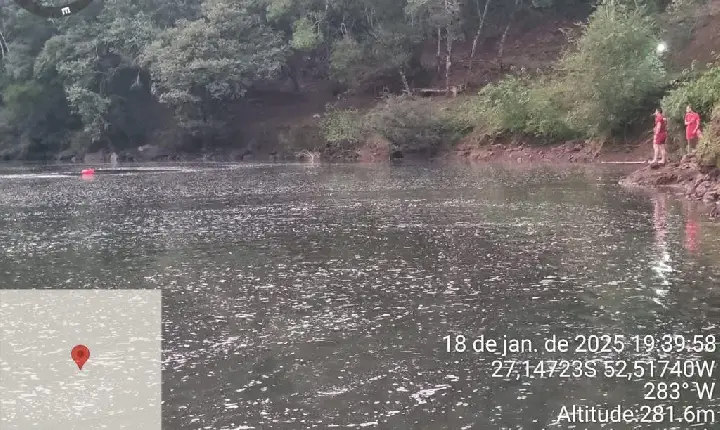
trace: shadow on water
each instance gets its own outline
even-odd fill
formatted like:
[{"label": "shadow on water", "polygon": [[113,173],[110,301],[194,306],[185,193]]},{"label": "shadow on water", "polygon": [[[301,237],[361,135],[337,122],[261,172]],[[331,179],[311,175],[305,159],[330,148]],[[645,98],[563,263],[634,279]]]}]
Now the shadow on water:
[{"label": "shadow on water", "polygon": [[[527,338],[536,345],[553,335],[571,339],[578,335],[667,333],[691,335],[717,332],[720,313],[720,227],[700,214],[692,204],[664,195],[633,193],[617,187],[618,170],[593,167],[561,170],[546,168],[402,166],[318,165],[268,165],[152,174],[99,175],[92,183],[73,178],[0,179],[0,216],[4,288],[155,288],[163,290],[164,425],[171,429],[223,428],[292,429],[345,427],[395,429],[433,429],[546,428],[556,421],[563,404],[643,404],[643,382],[595,378],[493,377],[495,355],[471,351],[447,353],[444,336]],[[504,359],[634,360],[638,354],[562,354],[523,352]],[[701,358],[717,361],[717,352]],[[717,399],[701,405],[717,407]]]}]

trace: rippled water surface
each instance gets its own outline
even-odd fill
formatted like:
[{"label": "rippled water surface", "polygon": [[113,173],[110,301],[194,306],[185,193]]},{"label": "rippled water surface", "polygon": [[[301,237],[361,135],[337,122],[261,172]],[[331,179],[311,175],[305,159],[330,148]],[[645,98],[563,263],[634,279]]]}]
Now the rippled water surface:
[{"label": "rippled water surface", "polygon": [[[245,165],[98,174],[92,182],[58,171],[28,175],[21,169],[0,171],[0,271],[4,288],[161,289],[163,297],[163,422],[166,429],[300,429],[363,428],[437,430],[446,429],[553,428],[563,405],[654,405],[668,403],[644,400],[644,381],[620,381],[599,377],[493,377],[495,360],[638,360],[641,353],[514,353],[504,357],[485,352],[447,352],[446,336],[527,339],[539,346],[545,338],[600,334],[643,334],[720,335],[720,227],[704,217],[698,208],[670,197],[626,191],[615,185],[620,173],[593,168],[565,170],[486,167]],[[711,400],[699,401],[686,392],[676,404],[715,408],[720,420],[720,386]],[[650,356],[718,362],[719,353],[682,353]],[[708,380],[720,380],[720,368]],[[575,428],[600,428],[592,423]]]}]

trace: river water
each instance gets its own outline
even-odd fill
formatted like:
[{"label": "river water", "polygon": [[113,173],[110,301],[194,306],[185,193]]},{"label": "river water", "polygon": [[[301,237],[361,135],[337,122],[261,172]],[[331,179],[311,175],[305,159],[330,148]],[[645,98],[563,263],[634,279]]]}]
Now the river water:
[{"label": "river water", "polygon": [[[542,168],[330,165],[240,165],[98,174],[93,182],[49,172],[30,174],[24,169],[0,171],[0,270],[3,288],[161,289],[163,302],[163,424],[166,429],[310,429],[359,428],[436,430],[482,429],[601,428],[597,423],[570,425],[561,419],[562,406],[583,405],[617,406],[691,405],[720,413],[720,386],[708,401],[685,389],[678,401],[649,400],[647,383],[720,381],[718,367],[710,377],[669,376],[633,379],[606,378],[597,360],[633,363],[646,359],[693,360],[720,365],[715,348],[669,352],[634,347],[632,335],[664,335],[720,337],[720,229],[691,204],[668,196],[624,190],[615,184],[623,172],[596,167]],[[599,375],[551,375],[536,371],[539,360],[565,360],[596,364]],[[574,351],[578,336],[623,335],[628,342],[622,350]],[[480,337],[531,341],[534,349],[501,355],[481,350]],[[572,340],[569,352],[547,352],[544,341],[552,337]],[[604,428],[687,428],[687,424],[613,425]]]}]

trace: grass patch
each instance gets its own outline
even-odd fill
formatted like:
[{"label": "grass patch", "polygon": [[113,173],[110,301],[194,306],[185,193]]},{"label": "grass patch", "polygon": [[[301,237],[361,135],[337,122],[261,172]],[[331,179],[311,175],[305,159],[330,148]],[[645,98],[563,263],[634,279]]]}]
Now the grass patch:
[{"label": "grass patch", "polygon": [[415,152],[433,152],[442,144],[452,142],[461,136],[467,124],[454,116],[455,110],[441,106],[438,102],[430,99],[419,99],[403,96],[389,97],[375,107],[363,113],[353,110],[330,110],[321,123],[325,141],[334,143],[343,142],[355,143],[363,141],[374,135],[379,135],[391,142],[397,150],[410,153]]}]

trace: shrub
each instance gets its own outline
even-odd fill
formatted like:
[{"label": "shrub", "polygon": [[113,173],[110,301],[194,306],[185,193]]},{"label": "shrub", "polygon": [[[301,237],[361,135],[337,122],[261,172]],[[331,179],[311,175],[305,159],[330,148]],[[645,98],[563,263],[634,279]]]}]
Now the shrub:
[{"label": "shrub", "polygon": [[332,76],[336,79],[342,82],[347,83],[353,82],[363,68],[363,59],[365,55],[363,48],[356,40],[349,36],[346,36],[334,42],[330,57],[330,65]]},{"label": "shrub", "polygon": [[483,89],[467,111],[478,119],[477,124],[487,132],[503,132],[520,133],[554,139],[572,138],[576,133],[567,126],[565,98],[557,82],[545,77],[533,79],[524,74],[520,75],[508,77],[495,84],[489,85]]},{"label": "shrub", "polygon": [[569,127],[588,136],[609,135],[622,129],[646,110],[649,103],[663,89],[667,79],[666,72],[656,52],[657,42],[655,35],[658,31],[654,22],[641,8],[603,2],[593,14],[581,37],[576,43],[576,49],[563,57],[558,64],[558,70],[563,74],[562,83],[566,94],[571,97]]},{"label": "shrub", "polygon": [[330,110],[321,123],[323,137],[328,142],[348,142],[355,143],[366,139],[372,135],[379,135],[388,140],[399,149],[409,152],[434,150],[441,144],[451,142],[468,128],[466,123],[458,120],[453,112],[441,110],[435,101],[422,99],[418,100],[402,96],[387,98],[384,102],[364,113],[353,110]]},{"label": "shrub", "polygon": [[481,112],[481,108],[477,102],[480,99],[477,97],[460,97],[462,98],[453,99],[444,106],[438,109],[438,115],[440,120],[444,123],[446,128],[454,133],[459,137],[463,136],[469,133],[478,126],[478,122],[479,112]]},{"label": "shrub", "polygon": [[688,104],[705,119],[710,117],[713,112],[713,108],[720,105],[720,63],[701,74],[698,78],[684,83],[679,87],[669,92],[662,100],[662,107],[673,129],[679,131],[684,130],[684,121],[685,109]]},{"label": "shrub", "polygon": [[666,73],[656,52],[655,24],[642,8],[632,8],[621,3],[616,5],[602,3],[593,15],[581,38],[576,41],[574,50],[566,53],[557,64],[554,74],[532,78],[526,74],[508,77],[484,88],[470,110],[477,118],[478,125],[492,132],[522,133],[550,139],[608,136],[623,129],[645,113],[666,83]]},{"label": "shrub", "polygon": [[711,118],[710,123],[706,130],[703,132],[703,136],[698,145],[697,153],[701,163],[707,165],[715,166],[720,168],[720,104],[714,108]]},{"label": "shrub", "polygon": [[316,25],[307,18],[301,18],[293,24],[293,36],[290,44],[294,49],[301,50],[310,50],[319,45],[322,40],[322,33],[318,32]]},{"label": "shrub", "polygon": [[362,140],[364,131],[363,120],[362,115],[356,110],[346,110],[330,109],[321,123],[322,135],[326,141],[334,143],[343,141],[350,142],[356,142]]},{"label": "shrub", "polygon": [[530,89],[531,81],[525,76],[510,76],[498,82],[486,86],[480,91],[479,115],[479,120],[488,131],[495,132],[506,131],[514,133],[519,133],[524,131],[530,117],[529,107]]},{"label": "shrub", "polygon": [[569,113],[573,111],[567,100],[571,100],[570,96],[564,89],[561,81],[553,80],[542,77],[535,81],[531,87],[528,107],[529,117],[524,132],[532,135],[554,139],[566,139],[578,136],[578,132],[569,126]]},{"label": "shrub", "polygon": [[373,134],[378,134],[386,138],[395,145],[408,152],[419,151],[432,151],[440,145],[452,141],[456,136],[456,130],[449,121],[440,114],[436,106],[432,100],[410,100],[405,97],[390,97],[381,105],[368,112],[363,122],[366,135]]}]

